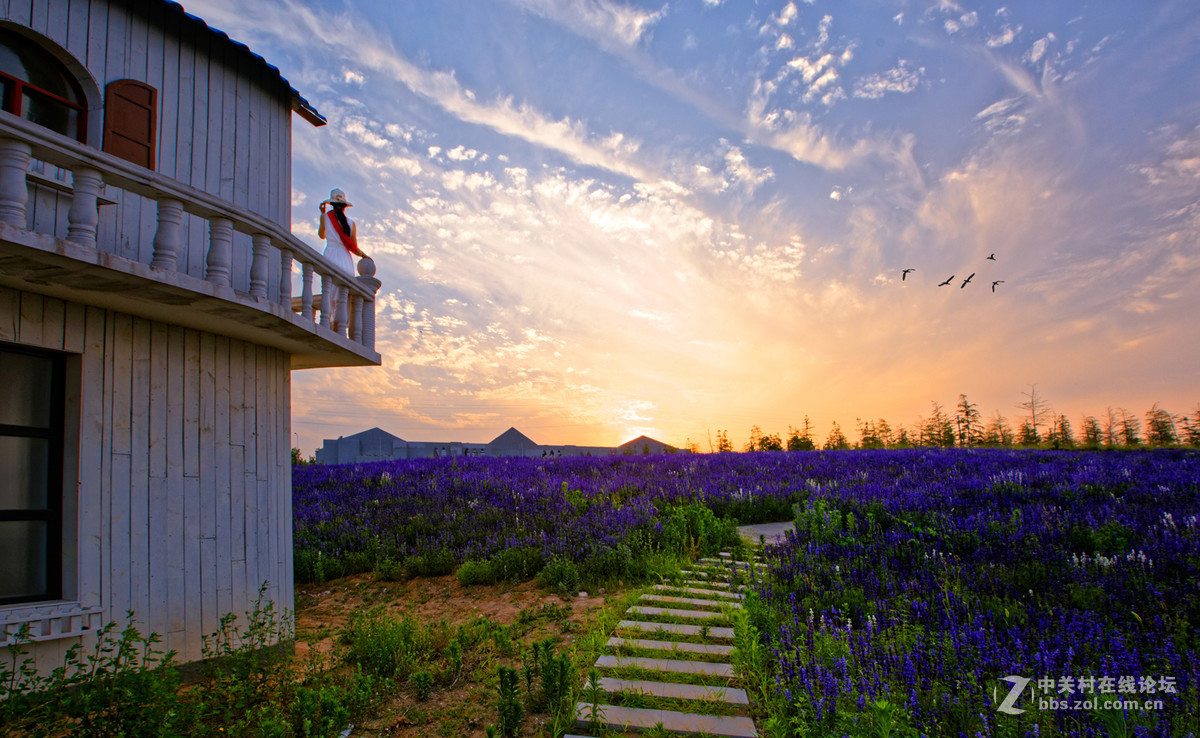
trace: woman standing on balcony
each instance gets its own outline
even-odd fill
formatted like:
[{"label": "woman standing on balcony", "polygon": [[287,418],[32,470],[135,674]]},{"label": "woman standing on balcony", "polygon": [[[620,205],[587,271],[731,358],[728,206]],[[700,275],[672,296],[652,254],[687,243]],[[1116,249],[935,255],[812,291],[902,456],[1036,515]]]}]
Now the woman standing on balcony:
[{"label": "woman standing on balcony", "polygon": [[[345,209],[351,206],[342,190],[337,188],[331,190],[329,199],[320,204],[321,218],[317,236],[326,239],[327,243],[324,254],[348,279],[354,277],[354,264],[352,255],[368,258],[358,247],[356,236],[356,223],[345,216]],[[332,330],[340,331],[346,322],[345,305],[341,302],[343,288],[336,284],[332,284],[328,295],[321,295],[321,310],[325,312],[327,304],[337,306],[328,313],[332,316],[330,323]]]}]

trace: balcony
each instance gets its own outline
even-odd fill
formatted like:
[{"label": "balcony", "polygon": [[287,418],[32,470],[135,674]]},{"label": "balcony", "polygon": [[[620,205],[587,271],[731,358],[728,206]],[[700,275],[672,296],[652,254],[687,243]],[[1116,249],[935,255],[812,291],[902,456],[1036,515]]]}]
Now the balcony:
[{"label": "balcony", "polygon": [[[278,348],[291,355],[291,368],[380,365],[381,357],[375,350],[375,295],[381,284],[370,271],[353,278],[344,275],[320,253],[271,220],[208,193],[84,145],[5,112],[0,112],[0,285],[118,311]],[[116,207],[135,213],[137,207],[153,208],[153,229],[131,234],[117,227],[117,218],[106,214]],[[340,304],[324,306],[320,294],[330,294],[331,285],[339,285]],[[30,195],[50,205],[33,212]]]}]

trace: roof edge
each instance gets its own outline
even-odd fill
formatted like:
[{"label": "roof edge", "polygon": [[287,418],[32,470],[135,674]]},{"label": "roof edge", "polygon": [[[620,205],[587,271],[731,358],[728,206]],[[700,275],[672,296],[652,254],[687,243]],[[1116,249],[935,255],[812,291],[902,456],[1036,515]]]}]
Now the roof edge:
[{"label": "roof edge", "polygon": [[234,39],[223,31],[210,25],[202,18],[189,12],[180,4],[171,0],[163,0],[164,5],[181,16],[185,20],[195,24],[228,43],[234,48],[247,54],[276,76],[289,90],[292,100],[291,109],[316,128],[326,125],[327,121],[291,84],[282,74],[279,68],[268,62],[265,58],[251,50],[247,45]]}]

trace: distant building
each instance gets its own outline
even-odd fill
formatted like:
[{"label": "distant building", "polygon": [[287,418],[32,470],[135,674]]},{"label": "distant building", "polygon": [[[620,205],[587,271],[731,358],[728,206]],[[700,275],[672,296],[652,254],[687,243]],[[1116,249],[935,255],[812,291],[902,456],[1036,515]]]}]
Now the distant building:
[{"label": "distant building", "polygon": [[673,447],[644,435],[642,435],[617,447],[617,452],[623,454],[642,454],[646,455],[670,453],[674,453],[677,450]]},{"label": "distant building", "polygon": [[646,436],[641,436],[618,447],[538,444],[516,429],[511,427],[487,444],[455,442],[422,442],[406,441],[376,427],[350,436],[324,440],[322,447],[316,451],[316,462],[320,464],[350,464],[389,460],[454,456],[533,457],[607,456],[623,454],[659,454],[676,452],[674,447]]}]

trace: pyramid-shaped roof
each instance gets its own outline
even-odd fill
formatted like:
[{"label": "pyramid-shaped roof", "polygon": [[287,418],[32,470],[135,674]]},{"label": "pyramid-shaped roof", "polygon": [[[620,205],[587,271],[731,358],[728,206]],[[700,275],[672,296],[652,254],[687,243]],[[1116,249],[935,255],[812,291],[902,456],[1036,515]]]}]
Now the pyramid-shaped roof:
[{"label": "pyramid-shaped roof", "polygon": [[353,439],[376,438],[384,436],[395,441],[402,441],[405,440],[385,431],[378,427],[371,428],[344,438]]},{"label": "pyramid-shaped roof", "polygon": [[505,449],[534,450],[540,448],[537,444],[512,426],[510,428],[487,444],[487,449]]},{"label": "pyramid-shaped roof", "polygon": [[663,453],[668,449],[673,448],[670,445],[644,435],[638,437],[625,443],[618,447],[619,450],[626,451],[630,450],[640,453],[644,447],[649,447],[651,453]]}]

